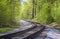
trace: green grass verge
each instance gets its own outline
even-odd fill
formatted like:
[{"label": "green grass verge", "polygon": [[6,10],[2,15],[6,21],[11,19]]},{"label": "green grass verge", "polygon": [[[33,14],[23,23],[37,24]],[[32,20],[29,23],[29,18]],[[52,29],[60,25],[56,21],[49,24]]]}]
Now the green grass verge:
[{"label": "green grass verge", "polygon": [[0,33],[3,33],[14,29],[15,28],[0,28]]},{"label": "green grass verge", "polygon": [[60,28],[56,28],[56,29],[60,31]]}]

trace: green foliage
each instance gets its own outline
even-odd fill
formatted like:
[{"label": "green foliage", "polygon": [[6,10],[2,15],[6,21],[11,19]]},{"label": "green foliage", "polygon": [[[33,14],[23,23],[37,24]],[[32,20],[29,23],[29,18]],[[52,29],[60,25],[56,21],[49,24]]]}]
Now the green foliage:
[{"label": "green foliage", "polygon": [[34,0],[34,3],[33,2],[33,0],[29,0],[29,1],[23,3],[24,6],[23,7],[21,10],[20,17],[25,19],[32,18],[33,12],[33,6],[34,4],[34,20],[38,20],[36,21],[47,24],[54,22],[60,23],[60,17],[59,19],[60,15],[60,1],[58,0]]},{"label": "green foliage", "polygon": [[[23,6],[21,10],[20,17],[25,19],[32,18],[33,12],[34,12],[34,19],[35,19],[39,22],[44,23],[48,23],[48,24],[54,21],[54,20],[51,14],[51,5],[52,1],[50,0],[34,0],[34,2],[33,4],[33,0],[29,0],[29,1],[23,3],[24,6]],[[34,7],[33,6],[34,4]],[[34,8],[34,11],[33,10]]]},{"label": "green foliage", "polygon": [[[59,0],[34,0],[34,3],[33,3],[33,0],[28,0],[26,2],[21,2],[21,4],[20,4],[20,0],[0,0],[0,26],[5,26],[5,25],[8,26],[9,25],[11,26],[12,25],[13,26],[13,24],[16,24],[17,25],[18,23],[16,23],[16,21],[17,19],[31,19],[33,17],[33,14],[34,14],[34,20],[37,20],[38,22],[45,23],[45,24],[48,24],[54,22],[54,21],[58,23],[60,23],[60,18],[59,18],[60,17],[60,1]],[[35,10],[33,11],[33,10]],[[34,6],[33,6],[34,5]],[[33,13],[34,12],[34,13]],[[15,26],[15,25],[14,26]]]},{"label": "green foliage", "polygon": [[46,23],[47,19],[47,13],[48,3],[44,3],[46,4],[43,4],[41,10],[40,8],[39,14],[38,12],[36,16],[37,20],[39,20],[41,22]]},{"label": "green foliage", "polygon": [[52,20],[51,13],[51,8],[50,10],[51,6],[50,8],[50,2],[49,2],[46,0],[47,1],[41,0],[36,1],[38,2],[37,5],[37,9],[36,16],[36,20],[40,21],[42,23],[51,23],[51,18]]},{"label": "green foliage", "polygon": [[53,5],[51,9],[51,13],[53,17],[57,23],[60,23],[60,1],[58,0],[56,0]]},{"label": "green foliage", "polygon": [[0,33],[8,32],[9,31],[13,29],[14,28],[0,28]]},{"label": "green foliage", "polygon": [[20,8],[19,9],[20,4],[20,0],[0,0],[0,27],[4,26],[2,27],[6,26],[10,26],[11,27],[10,25],[17,24],[15,22],[17,17],[16,16],[18,15]]},{"label": "green foliage", "polygon": [[32,14],[32,5],[31,0],[27,0],[27,1],[22,3],[24,4],[21,6],[20,18],[23,19],[30,19]]}]

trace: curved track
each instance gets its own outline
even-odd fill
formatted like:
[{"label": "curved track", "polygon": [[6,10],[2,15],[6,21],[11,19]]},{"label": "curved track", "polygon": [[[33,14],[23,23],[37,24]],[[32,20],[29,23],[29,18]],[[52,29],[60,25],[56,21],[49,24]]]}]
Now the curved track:
[{"label": "curved track", "polygon": [[[38,23],[28,22],[30,21],[19,20],[21,21],[17,21],[20,23],[20,28],[15,30],[14,33],[15,34],[4,35],[2,36],[3,38],[0,38],[0,39],[60,39],[60,32],[52,27],[51,27],[47,25],[42,25]],[[17,31],[19,32],[17,33],[15,33],[16,30]],[[19,30],[23,30],[25,31],[18,31]],[[25,30],[26,28],[28,30]],[[30,28],[31,26],[32,28]],[[32,26],[33,26],[34,27],[32,27]],[[21,33],[21,34],[20,35],[20,33]],[[18,35],[15,35],[16,34]],[[0,36],[1,37],[1,34]],[[12,35],[14,36],[11,36]],[[5,37],[6,37],[7,38],[5,38]]]},{"label": "curved track", "polygon": [[33,39],[60,39],[60,32],[54,28],[52,27],[50,27],[46,25],[46,27],[42,33]]}]

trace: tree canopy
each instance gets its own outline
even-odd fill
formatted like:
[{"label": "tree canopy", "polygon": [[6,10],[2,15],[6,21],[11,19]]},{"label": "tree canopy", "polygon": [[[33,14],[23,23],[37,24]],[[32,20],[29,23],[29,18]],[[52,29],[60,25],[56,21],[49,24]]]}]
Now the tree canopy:
[{"label": "tree canopy", "polygon": [[60,0],[28,0],[24,1],[20,0],[0,0],[0,27],[3,26],[15,25],[13,24],[16,23],[16,20],[21,19],[32,19],[39,22],[44,24],[48,24],[54,22],[60,23],[60,17],[59,19],[60,15]]}]

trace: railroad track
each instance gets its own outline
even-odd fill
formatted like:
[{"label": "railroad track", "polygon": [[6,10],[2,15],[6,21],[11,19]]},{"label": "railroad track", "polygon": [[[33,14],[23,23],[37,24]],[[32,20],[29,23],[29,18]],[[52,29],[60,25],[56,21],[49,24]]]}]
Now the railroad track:
[{"label": "railroad track", "polygon": [[32,39],[39,34],[45,29],[45,26],[42,25],[38,23],[30,22],[30,23],[34,24],[31,26],[34,26],[24,30],[11,33],[0,35],[0,39]]}]

